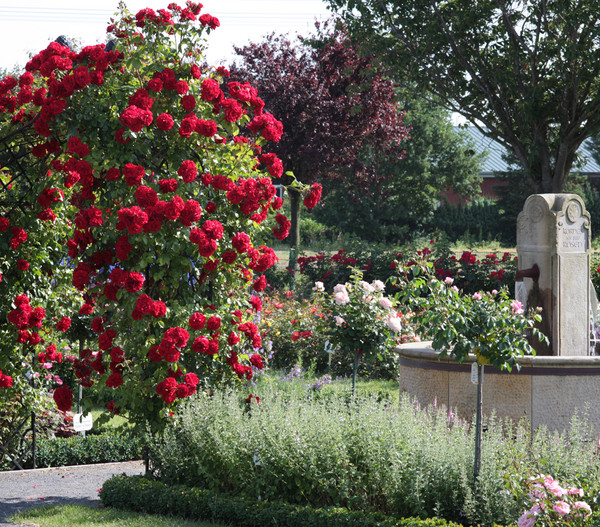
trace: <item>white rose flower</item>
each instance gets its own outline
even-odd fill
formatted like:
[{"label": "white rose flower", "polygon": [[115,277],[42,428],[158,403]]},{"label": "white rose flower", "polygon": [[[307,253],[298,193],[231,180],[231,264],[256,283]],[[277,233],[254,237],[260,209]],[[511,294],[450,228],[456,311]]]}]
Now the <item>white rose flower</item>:
[{"label": "white rose flower", "polygon": [[372,283],[374,290],[379,291],[384,291],[385,287],[385,284],[380,280],[374,280]]}]

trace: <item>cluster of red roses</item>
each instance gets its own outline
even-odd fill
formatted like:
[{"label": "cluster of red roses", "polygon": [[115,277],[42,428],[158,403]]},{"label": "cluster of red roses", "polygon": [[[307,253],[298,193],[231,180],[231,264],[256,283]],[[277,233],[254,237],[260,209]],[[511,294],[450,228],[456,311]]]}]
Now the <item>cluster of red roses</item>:
[{"label": "cluster of red roses", "polygon": [[8,313],[8,321],[15,325],[20,330],[34,329],[34,328],[38,329],[42,327],[42,322],[47,314],[43,308],[39,307],[34,308],[30,305],[30,301],[28,295],[17,295],[14,300],[15,308]]},{"label": "cluster of red roses", "polygon": [[8,375],[2,373],[2,370],[0,370],[0,388],[10,388],[13,384],[13,380],[12,376]]},{"label": "cluster of red roses", "polygon": [[315,207],[321,198],[322,194],[322,185],[319,183],[314,183],[310,189],[310,191],[303,201],[305,206],[309,209],[311,209]]},{"label": "cluster of red roses", "polygon": [[300,332],[296,331],[292,333],[291,338],[292,341],[296,341],[302,338],[310,338],[312,335],[312,331],[308,330]]},{"label": "cluster of red roses", "polygon": [[[513,255],[508,252],[504,252],[501,259],[494,253],[490,253],[480,260],[477,257],[477,255],[470,251],[464,251],[458,259],[455,255],[451,255],[447,258],[439,258],[434,261],[435,274],[438,279],[442,280],[448,277],[453,278],[458,278],[467,273],[476,266],[481,266],[484,268],[488,266],[494,266],[511,262]],[[506,269],[496,269],[489,272],[489,279],[494,283],[500,284],[505,278]],[[456,267],[454,264],[459,264],[461,268]]]},{"label": "cluster of red roses", "polygon": [[44,352],[40,352],[37,356],[39,363],[44,364],[50,364],[56,362],[60,363],[63,359],[63,354],[57,351],[57,348],[55,344],[51,344],[46,348]]},{"label": "cluster of red roses", "polygon": [[[177,371],[169,370],[169,376],[158,384],[156,388],[157,394],[162,397],[162,398],[166,404],[170,404],[174,402],[177,397],[181,399],[193,395],[196,391],[199,380],[196,374],[192,372],[189,372],[185,374],[179,369],[175,370]],[[183,376],[183,382],[178,382],[177,379]]]},{"label": "cluster of red roses", "polygon": [[[244,283],[255,292],[263,291],[267,284],[263,273],[278,260],[273,250],[263,245],[254,246],[250,233],[264,222],[270,212],[283,206],[270,179],[258,170],[263,167],[275,178],[283,173],[282,162],[273,154],[261,154],[261,142],[281,139],[282,124],[264,111],[264,103],[249,83],[229,82],[224,92],[221,81],[229,74],[223,67],[208,75],[198,65],[183,61],[172,62],[159,70],[136,71],[129,86],[123,53],[91,45],[78,54],[55,42],[31,60],[19,81],[6,79],[0,83],[0,110],[14,114],[14,121],[35,120],[35,129],[42,138],[31,153],[49,168],[46,183],[39,189],[37,219],[56,222],[59,207],[75,207],[71,234],[65,244],[74,266],[71,283],[82,295],[81,315],[95,314],[90,327],[98,336],[97,351],[85,348],[74,362],[75,375],[83,386],[91,386],[99,374],[107,387],[116,388],[131,380],[130,387],[145,378],[166,405],[195,392],[199,378],[191,371],[198,363],[221,369],[227,363],[236,377],[252,379],[254,369],[263,369],[262,357],[254,351],[262,345],[257,326],[248,319],[263,306],[259,298],[244,291]],[[201,5],[188,1],[186,9],[170,3],[168,10],[145,10],[108,28],[133,53],[144,46],[144,39],[135,34],[136,29],[169,35],[180,27],[173,24],[200,19],[200,25],[215,29],[219,22],[208,14],[199,16]],[[92,91],[110,79],[118,64],[119,83],[131,87],[147,74],[142,87],[138,84],[124,101],[117,100],[123,90],[113,90],[111,104],[123,108],[114,119],[104,113],[102,130],[66,120],[74,100],[95,100]],[[42,308],[33,308],[19,296],[8,318],[31,344],[44,319]],[[144,353],[127,349],[127,338],[137,329],[157,343]],[[59,408],[67,409],[73,399],[68,387],[56,388],[54,397]],[[274,234],[281,239],[288,235],[290,223],[283,214],[276,214]],[[11,247],[15,249],[28,240],[26,230],[12,225]],[[176,263],[177,272],[157,263],[162,248],[167,242],[180,253],[162,255],[163,261]],[[185,300],[195,305],[182,309],[181,292],[197,287],[199,300]],[[37,357],[45,362],[58,361],[59,355],[51,344]],[[316,205],[322,189],[316,184],[304,201],[308,208]],[[248,114],[243,122],[254,140],[238,135],[235,123]],[[63,316],[55,327],[66,332],[71,320]],[[11,227],[7,218],[0,218],[0,233]],[[148,264],[148,254],[155,251],[154,263]],[[135,375],[141,369],[148,369],[149,376]],[[218,156],[229,156],[222,168]],[[115,401],[111,401],[109,411],[118,411]],[[104,156],[89,155],[101,148]],[[186,311],[190,331],[184,328]],[[183,152],[197,160],[181,158]],[[245,293],[245,312],[244,301],[235,299]],[[214,295],[222,299],[212,305]]]},{"label": "cluster of red roses", "polygon": [[[68,105],[67,101],[76,91],[85,89],[89,84],[100,86],[104,81],[104,74],[110,66],[119,60],[119,53],[115,51],[106,51],[104,45],[88,46],[79,53],[72,52],[68,47],[53,42],[43,51],[32,58],[26,65],[26,71],[19,80],[20,91],[9,100],[12,107],[6,108],[13,114],[16,106],[22,106],[33,101],[34,106],[41,107],[35,115],[34,128],[42,137],[51,137],[50,123],[57,115],[61,114]],[[32,92],[33,75],[37,72],[47,80],[46,87],[41,87]],[[13,119],[19,121],[33,118],[32,114],[27,115],[24,108],[20,108]],[[43,148],[48,152],[56,151],[56,141],[45,142]],[[58,72],[67,72],[59,81]]]},{"label": "cluster of red roses", "polygon": [[[345,249],[340,249],[333,255],[327,258],[324,253],[320,253],[313,256],[299,257],[297,261],[300,272],[304,272],[308,267],[315,264],[318,265],[322,265],[328,262],[332,262],[341,267],[349,267],[354,266],[358,263],[355,258],[347,256]],[[331,271],[327,271],[320,279],[324,279],[331,274]]]},{"label": "cluster of red roses", "polygon": [[170,26],[174,25],[173,14],[181,21],[195,21],[198,17],[202,26],[207,26],[213,29],[220,26],[219,19],[208,14],[200,15],[202,4],[194,2],[187,1],[185,9],[175,3],[169,3],[167,10],[159,9],[157,13],[153,9],[147,8],[143,9],[138,12],[135,17],[135,26],[143,28],[148,24],[153,24],[159,26]]}]

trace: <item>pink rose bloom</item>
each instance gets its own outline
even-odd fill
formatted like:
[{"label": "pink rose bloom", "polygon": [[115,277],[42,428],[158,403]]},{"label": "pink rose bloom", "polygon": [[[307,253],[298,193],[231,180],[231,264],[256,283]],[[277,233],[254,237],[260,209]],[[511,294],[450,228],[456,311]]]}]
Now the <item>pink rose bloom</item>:
[{"label": "pink rose bloom", "polygon": [[570,513],[571,509],[569,505],[565,502],[563,501],[556,501],[553,506],[553,510],[560,516],[564,516]]},{"label": "pink rose bloom", "polygon": [[381,297],[379,301],[380,306],[385,309],[391,309],[393,305],[392,301],[389,298],[385,297]]},{"label": "pink rose bloom", "polygon": [[554,479],[550,476],[546,476],[544,480],[544,485],[549,492],[555,496],[559,497],[564,495],[568,492],[561,487],[558,481]]},{"label": "pink rose bloom", "polygon": [[446,277],[444,281],[445,284],[451,285],[454,281],[454,279],[450,277]]},{"label": "pink rose bloom", "polygon": [[344,324],[345,322],[345,321],[342,317],[336,316],[335,319],[335,321],[338,326]]},{"label": "pink rose bloom", "polygon": [[521,314],[524,312],[522,303],[518,301],[515,300],[510,304],[514,314],[519,315],[517,314]]},{"label": "pink rose bloom", "polygon": [[568,489],[568,494],[571,495],[577,495],[581,497],[585,494],[584,493],[583,489],[578,489],[574,487],[570,487],[572,488]]},{"label": "pink rose bloom", "polygon": [[396,333],[399,333],[401,330],[401,319],[396,316],[392,316],[388,318],[386,322],[389,328]]},{"label": "pink rose bloom", "polygon": [[368,293],[370,293],[374,291],[374,287],[372,285],[365,281],[360,281],[359,284],[364,291]]},{"label": "pink rose bloom", "polygon": [[337,305],[343,305],[347,304],[350,300],[347,291],[343,291],[335,292],[334,299]]},{"label": "pink rose bloom", "polygon": [[592,511],[591,512],[591,508],[586,502],[580,501],[576,501],[573,505],[573,509],[576,510],[581,510],[585,511],[584,514],[584,518],[586,518],[591,515]]},{"label": "pink rose bloom", "polygon": [[450,289],[457,292],[459,291],[458,287],[453,285]]},{"label": "pink rose bloom", "polygon": [[338,284],[334,287],[333,291],[334,293],[343,292],[347,293],[346,285]]},{"label": "pink rose bloom", "polygon": [[477,300],[481,300],[482,299],[482,295],[478,292],[477,292],[473,294],[473,298]]},{"label": "pink rose bloom", "polygon": [[538,484],[536,484],[532,490],[533,491],[529,494],[532,500],[544,499],[545,493],[542,486]]},{"label": "pink rose bloom", "polygon": [[518,527],[531,527],[534,525],[536,518],[535,514],[531,511],[525,511],[518,520],[517,523]]}]

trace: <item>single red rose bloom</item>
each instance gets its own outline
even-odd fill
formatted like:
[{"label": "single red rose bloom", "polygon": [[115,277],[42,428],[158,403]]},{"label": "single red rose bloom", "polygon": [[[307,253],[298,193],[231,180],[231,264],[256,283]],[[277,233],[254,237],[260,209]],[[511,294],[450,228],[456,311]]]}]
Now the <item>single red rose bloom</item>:
[{"label": "single red rose bloom", "polygon": [[193,314],[192,314],[189,319],[189,325],[191,329],[196,330],[200,330],[204,328],[206,321],[206,317],[201,313],[197,312]]},{"label": "single red rose bloom", "polygon": [[182,178],[184,182],[189,183],[193,182],[196,178],[198,174],[197,166],[193,161],[189,160],[184,160],[180,166],[177,171],[178,175]]},{"label": "single red rose bloom", "polygon": [[70,327],[71,323],[71,319],[67,316],[63,316],[57,324],[56,329],[57,327],[57,330],[62,332],[67,331]]},{"label": "single red rose bloom", "polygon": [[157,117],[156,122],[157,127],[162,131],[167,131],[174,127],[174,119],[170,114],[166,113],[162,113]]},{"label": "single red rose bloom", "polygon": [[73,395],[70,389],[66,386],[62,386],[55,389],[53,394],[53,398],[56,403],[58,409],[62,411],[70,411],[72,406],[72,401]]}]

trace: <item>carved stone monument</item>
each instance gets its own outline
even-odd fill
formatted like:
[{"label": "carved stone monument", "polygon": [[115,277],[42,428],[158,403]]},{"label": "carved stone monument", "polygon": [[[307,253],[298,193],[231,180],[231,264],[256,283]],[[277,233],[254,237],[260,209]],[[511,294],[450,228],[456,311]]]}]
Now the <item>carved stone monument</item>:
[{"label": "carved stone monument", "polygon": [[591,221],[583,201],[579,196],[571,194],[535,194],[527,199],[517,221],[517,241],[518,263],[516,297],[528,308],[542,307],[542,323],[540,328],[550,340],[550,346],[535,346],[538,355],[557,355],[580,356],[589,354],[590,339],[590,263]]}]

